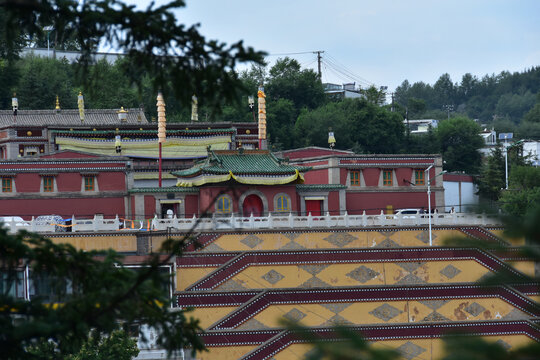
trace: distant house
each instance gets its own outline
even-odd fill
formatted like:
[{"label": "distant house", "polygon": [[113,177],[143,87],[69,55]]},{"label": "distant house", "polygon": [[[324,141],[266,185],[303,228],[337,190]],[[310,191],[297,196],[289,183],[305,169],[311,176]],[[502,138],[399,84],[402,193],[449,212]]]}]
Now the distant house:
[{"label": "distant house", "polygon": [[355,87],[355,83],[347,83],[342,85],[329,83],[324,83],[323,86],[325,94],[337,97],[341,99],[348,98],[360,98],[364,97],[359,90]]},{"label": "distant house", "polygon": [[470,210],[476,208],[479,202],[479,197],[477,194],[478,189],[473,180],[473,176],[460,173],[447,173],[443,175],[444,196],[445,202],[445,211],[449,213],[453,207],[455,212],[465,212]]},{"label": "distant house", "polygon": [[538,141],[526,140],[523,144],[523,155],[526,156],[530,156],[529,160],[531,161],[534,166],[540,166],[540,142]]},{"label": "distant house", "polygon": [[490,155],[492,150],[497,146],[497,134],[495,130],[494,129],[488,130],[489,129],[484,129],[479,135],[481,136],[484,142],[484,146],[480,149],[479,150],[483,157],[484,156],[488,156]]},{"label": "distant house", "polygon": [[404,125],[409,127],[411,133],[414,134],[428,133],[430,127],[435,129],[438,125],[438,120],[434,119],[416,119],[414,120],[403,120]]}]

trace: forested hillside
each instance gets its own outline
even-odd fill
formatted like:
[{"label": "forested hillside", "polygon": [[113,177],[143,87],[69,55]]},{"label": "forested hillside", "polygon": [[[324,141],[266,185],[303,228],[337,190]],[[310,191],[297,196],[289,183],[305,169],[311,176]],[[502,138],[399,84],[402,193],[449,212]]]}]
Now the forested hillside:
[{"label": "forested hillside", "polygon": [[442,119],[455,114],[465,115],[488,127],[494,127],[496,131],[509,132],[515,132],[519,137],[540,139],[540,109],[538,104],[540,100],[537,95],[540,89],[540,67],[535,67],[520,73],[511,73],[504,71],[497,75],[486,75],[480,79],[468,73],[463,76],[460,82],[453,82],[448,74],[444,74],[432,85],[421,82],[417,82],[411,85],[406,79],[396,90],[394,94],[396,103],[400,106],[402,111],[406,109],[411,119],[428,118]]}]

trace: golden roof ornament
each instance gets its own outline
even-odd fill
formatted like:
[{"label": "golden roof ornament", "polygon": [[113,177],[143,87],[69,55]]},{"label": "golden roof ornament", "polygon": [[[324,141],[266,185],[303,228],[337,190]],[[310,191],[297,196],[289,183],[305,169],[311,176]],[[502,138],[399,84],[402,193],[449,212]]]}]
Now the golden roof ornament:
[{"label": "golden roof ornament", "polygon": [[56,95],[56,103],[55,108],[56,110],[60,110],[61,108],[60,109],[59,97],[60,96]]},{"label": "golden roof ornament", "polygon": [[192,108],[191,117],[191,121],[198,121],[198,100],[195,94],[192,97]]},{"label": "golden roof ornament", "polygon": [[84,122],[85,115],[84,110],[84,98],[81,91],[80,93],[79,91],[78,100],[78,106],[80,119],[81,123]]},{"label": "golden roof ornament", "polygon": [[122,122],[126,122],[127,120],[127,115],[128,111],[123,108],[123,105],[120,110],[117,112],[118,116],[118,119]]}]

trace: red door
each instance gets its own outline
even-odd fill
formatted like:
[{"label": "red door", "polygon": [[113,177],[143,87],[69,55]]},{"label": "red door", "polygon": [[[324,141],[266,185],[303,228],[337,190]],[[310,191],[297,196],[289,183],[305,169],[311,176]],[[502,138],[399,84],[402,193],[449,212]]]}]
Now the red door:
[{"label": "red door", "polygon": [[263,203],[260,197],[254,194],[251,194],[244,199],[243,206],[243,216],[245,217],[249,217],[252,213],[254,217],[259,217],[263,215],[264,208]]},{"label": "red door", "polygon": [[322,212],[322,200],[307,200],[305,201],[306,207],[306,215],[307,215],[311,212],[312,217],[313,216],[321,216]]}]

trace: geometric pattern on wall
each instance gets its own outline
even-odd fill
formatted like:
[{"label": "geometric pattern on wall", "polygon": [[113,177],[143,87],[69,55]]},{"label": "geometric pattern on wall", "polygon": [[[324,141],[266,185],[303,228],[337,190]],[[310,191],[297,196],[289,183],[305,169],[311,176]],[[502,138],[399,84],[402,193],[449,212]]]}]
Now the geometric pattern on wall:
[{"label": "geometric pattern on wall", "polygon": [[513,347],[512,346],[503,340],[501,339],[500,339],[495,342],[498,344],[508,351],[509,350]]},{"label": "geometric pattern on wall", "polygon": [[424,322],[438,322],[449,321],[451,320],[447,318],[441,314],[436,311],[434,311],[428,315],[424,318],[421,320]]},{"label": "geometric pattern on wall", "polygon": [[387,322],[402,313],[404,312],[386,303],[382,304],[384,305],[379,306],[373,310],[369,312],[372,315],[383,321]]},{"label": "geometric pattern on wall", "polygon": [[347,245],[356,240],[358,240],[358,238],[348,233],[344,232],[333,232],[332,234],[324,238],[324,239],[333,245],[339,248],[342,248]]},{"label": "geometric pattern on wall", "polygon": [[406,271],[410,273],[414,272],[414,271],[425,264],[425,262],[422,262],[415,261],[411,262],[396,262],[395,264],[399,266],[405,270]]},{"label": "geometric pattern on wall", "polygon": [[314,276],[315,276],[325,269],[330,265],[326,264],[316,264],[310,265],[312,264],[308,265],[299,265],[298,267],[303,270]]},{"label": "geometric pattern on wall", "polygon": [[378,248],[398,248],[403,247],[389,238],[387,238],[373,247]]},{"label": "geometric pattern on wall", "polygon": [[268,327],[264,324],[253,318],[251,318],[236,328],[239,330],[260,330],[267,329],[270,327]]},{"label": "geometric pattern on wall", "polygon": [[[429,242],[429,231],[427,230],[423,230],[415,237],[423,243],[426,244],[430,243]],[[432,242],[434,242],[437,237],[435,233],[432,230]]]},{"label": "geometric pattern on wall", "polygon": [[[405,271],[401,275],[400,279],[394,284],[399,285],[409,285],[422,284],[426,284],[426,281],[418,276],[420,268],[425,265],[425,262],[396,262],[395,264],[401,267]],[[424,274],[425,277],[428,274]]]},{"label": "geometric pattern on wall", "polygon": [[438,312],[436,311],[439,309],[444,305],[450,301],[448,300],[422,300],[424,301],[419,301],[419,302],[432,310],[434,310],[433,311],[421,320],[424,322],[434,322],[449,321],[451,320],[447,318]]},{"label": "geometric pattern on wall", "polygon": [[345,275],[363,284],[364,283],[380,275],[380,273],[363,265],[362,265]]},{"label": "geometric pattern on wall", "polygon": [[349,303],[345,302],[341,303],[342,302],[338,303],[321,303],[320,305],[333,312],[336,314],[338,314],[353,304],[354,303]]},{"label": "geometric pattern on wall", "polygon": [[314,276],[300,285],[299,284],[299,288],[305,289],[316,288],[328,288],[333,287],[333,286],[329,284]]},{"label": "geometric pattern on wall", "polygon": [[530,318],[530,316],[529,316],[523,312],[517,309],[514,309],[509,312],[509,313],[502,317],[502,320],[510,321],[511,320],[524,320]]},{"label": "geometric pattern on wall", "polygon": [[239,291],[250,290],[245,287],[239,282],[233,279],[231,279],[222,284],[218,286],[215,290],[220,291]]},{"label": "geometric pattern on wall", "polygon": [[293,241],[302,235],[298,232],[292,232],[288,233],[286,232],[284,233],[280,233],[284,236],[292,241]]},{"label": "geometric pattern on wall", "polygon": [[420,303],[433,310],[437,310],[450,301],[451,300],[444,300],[440,299],[442,300],[425,300],[419,301]]},{"label": "geometric pattern on wall", "polygon": [[410,341],[407,341],[407,342],[397,348],[396,350],[398,350],[404,358],[410,360],[418,356],[427,350],[415,344]]},{"label": "geometric pattern on wall", "polygon": [[199,251],[204,252],[224,252],[225,250],[216,244],[215,243],[211,243]]},{"label": "geometric pattern on wall", "polygon": [[251,234],[239,241],[242,243],[252,249],[254,248],[263,242],[263,240],[255,235]]},{"label": "geometric pattern on wall", "polygon": [[464,310],[475,317],[479,315],[486,310],[484,307],[476,302],[473,302],[464,308]]},{"label": "geometric pattern on wall", "polygon": [[350,325],[354,325],[353,323],[339,315],[334,315],[324,323],[320,326],[326,327],[343,326]]},{"label": "geometric pattern on wall", "polygon": [[264,275],[261,277],[265,280],[271,284],[274,285],[278,282],[284,278],[284,276],[278,272],[272,269]]},{"label": "geometric pattern on wall", "polygon": [[295,241],[291,241],[278,249],[280,250],[305,250],[306,248]]},{"label": "geometric pattern on wall", "polygon": [[451,264],[450,264],[448,265],[440,271],[440,273],[450,279],[454,278],[457,275],[462,271],[460,270]]},{"label": "geometric pattern on wall", "polygon": [[295,322],[297,322],[301,320],[308,315],[306,315],[306,314],[296,308],[294,308],[285,314],[283,317],[290,321]]}]

